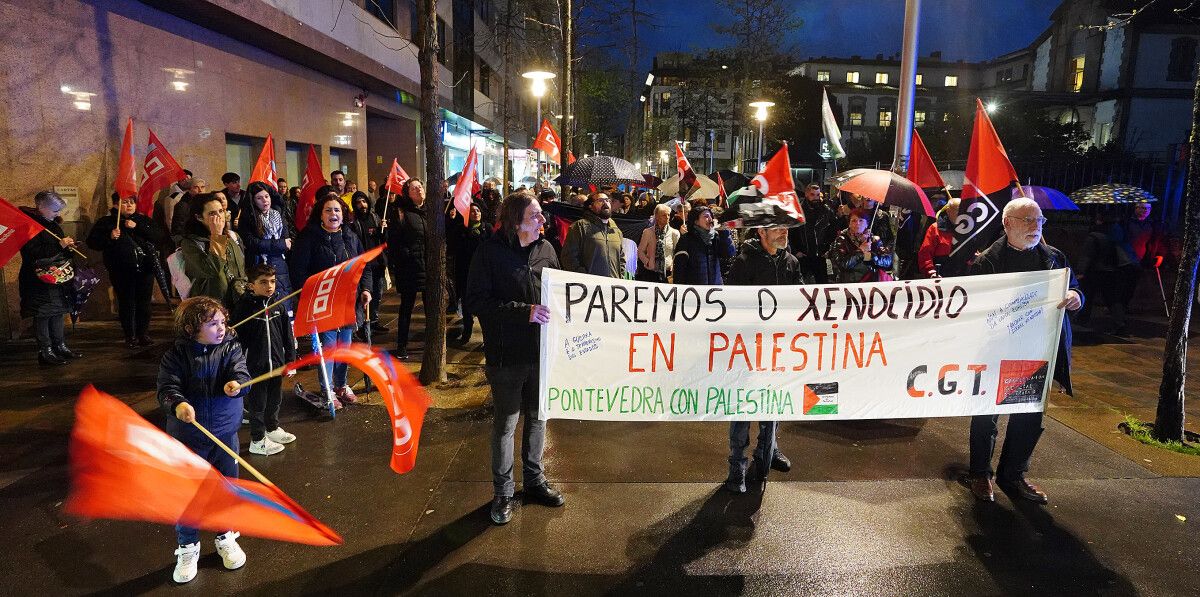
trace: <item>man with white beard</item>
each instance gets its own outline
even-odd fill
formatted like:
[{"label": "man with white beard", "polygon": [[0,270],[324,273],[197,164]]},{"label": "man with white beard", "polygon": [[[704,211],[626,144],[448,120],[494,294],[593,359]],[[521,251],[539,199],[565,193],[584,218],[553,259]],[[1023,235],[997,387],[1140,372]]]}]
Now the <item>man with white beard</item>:
[{"label": "man with white beard", "polygon": [[[1020,198],[1009,202],[1002,211],[1004,235],[976,257],[969,270],[969,275],[1023,272],[1070,268],[1065,255],[1059,250],[1045,243],[1042,238],[1042,228],[1046,221],[1038,205],[1032,199]],[[1042,423],[1043,412],[1010,414],[1004,445],[995,474],[996,485],[1013,499],[1022,499],[1041,504],[1049,503],[1046,494],[1025,478],[1031,455],[1043,430]],[[996,440],[998,415],[981,415],[972,417],[970,432],[970,487],[977,500],[994,502],[991,462]],[[1072,393],[1069,371],[1070,363],[1071,331],[1069,318],[1064,316],[1053,377],[1068,395]],[[1083,297],[1074,274],[1069,273],[1069,290],[1056,308],[1077,311],[1082,305]]]}]

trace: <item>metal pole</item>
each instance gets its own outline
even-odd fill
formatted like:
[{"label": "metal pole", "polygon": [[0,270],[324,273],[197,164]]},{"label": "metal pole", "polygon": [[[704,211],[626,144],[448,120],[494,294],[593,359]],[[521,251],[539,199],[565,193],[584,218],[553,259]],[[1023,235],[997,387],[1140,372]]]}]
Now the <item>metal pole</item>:
[{"label": "metal pole", "polygon": [[917,45],[919,29],[920,0],[905,0],[905,17],[898,104],[896,119],[897,123],[893,169],[898,172],[907,172],[913,125],[915,78],[917,67]]},{"label": "metal pole", "polygon": [[764,120],[760,120],[759,130],[758,147],[758,157],[757,162],[756,173],[761,171],[762,166],[763,144],[763,138]]},{"label": "metal pole", "polygon": [[[542,121],[542,99],[540,95],[537,98],[537,121],[534,130],[534,140],[537,141],[537,136],[540,132],[540,128]],[[541,180],[542,171],[541,170],[541,151],[535,148],[534,150],[536,159],[535,162],[535,179]]]}]

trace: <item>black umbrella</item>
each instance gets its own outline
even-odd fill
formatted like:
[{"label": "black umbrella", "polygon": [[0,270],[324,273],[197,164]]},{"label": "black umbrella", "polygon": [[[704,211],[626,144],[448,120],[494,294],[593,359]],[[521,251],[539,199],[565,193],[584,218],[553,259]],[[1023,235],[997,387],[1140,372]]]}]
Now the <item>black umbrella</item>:
[{"label": "black umbrella", "polygon": [[567,166],[555,180],[560,185],[581,187],[592,185],[599,187],[627,183],[634,183],[645,184],[645,179],[636,165],[624,160],[613,156],[599,155],[580,159]]},{"label": "black umbrella", "polygon": [[743,174],[729,170],[717,170],[707,175],[707,177],[714,181],[718,181],[718,175],[722,184],[723,182],[723,189],[726,195],[736,190],[744,187],[750,185],[750,179]]},{"label": "black umbrella", "polygon": [[1143,189],[1129,185],[1113,183],[1106,183],[1080,189],[1070,194],[1070,198],[1076,205],[1093,204],[1127,204],[1147,202],[1156,202],[1157,198]]},{"label": "black umbrella", "polygon": [[[623,236],[636,242],[640,241],[642,233],[650,224],[649,218],[642,216],[614,215],[610,218],[621,231]],[[570,223],[582,218],[586,208],[559,201],[554,201],[542,204],[543,210]]]},{"label": "black umbrella", "polygon": [[157,249],[151,245],[144,248],[150,253],[148,257],[152,262],[153,274],[167,305],[172,307],[171,283],[168,274],[164,269],[163,262]]}]

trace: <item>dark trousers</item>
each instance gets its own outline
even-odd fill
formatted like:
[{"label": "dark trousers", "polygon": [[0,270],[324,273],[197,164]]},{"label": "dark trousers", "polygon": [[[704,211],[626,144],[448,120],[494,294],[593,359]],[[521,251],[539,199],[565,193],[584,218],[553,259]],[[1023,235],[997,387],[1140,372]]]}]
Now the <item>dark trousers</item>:
[{"label": "dark trousers", "polygon": [[[756,447],[753,453],[754,464],[757,468],[754,472],[759,478],[766,479],[775,452],[778,421],[763,421],[758,423],[759,433]],[[747,461],[745,450],[749,443],[749,434],[751,422],[745,421],[732,421],[730,425],[729,435],[730,449],[729,461],[731,473],[746,471]]]},{"label": "dark trousers", "polygon": [[374,266],[363,274],[366,281],[366,288],[371,294],[372,298],[369,304],[369,321],[373,323],[377,322],[379,318],[379,309],[384,291],[386,287],[385,272],[383,266]]},{"label": "dark trousers", "polygon": [[994,476],[998,482],[1014,482],[1022,478],[1029,468],[1029,462],[1037,442],[1043,431],[1042,420],[1043,412],[1009,414],[1007,430],[998,465],[994,473],[991,467],[991,461],[998,431],[997,423],[999,415],[981,415],[972,417],[970,428],[970,472],[972,476]]},{"label": "dark trousers", "polygon": [[282,399],[282,378],[277,376],[255,384],[250,387],[246,402],[250,424],[252,442],[263,440],[266,432],[273,431],[279,427],[278,422],[279,411]]},{"label": "dark trousers", "polygon": [[[173,436],[202,458],[211,464],[223,475],[230,478],[238,478],[238,465],[235,459],[206,437],[201,435],[197,433],[172,433]],[[176,524],[177,544],[183,546],[198,542],[199,538],[199,529],[181,524]],[[239,452],[239,440],[236,430],[231,434],[217,437],[235,452]]]},{"label": "dark trousers", "polygon": [[[397,326],[397,346],[400,350],[406,348],[410,338],[410,329],[412,316],[415,306],[416,295],[418,291],[414,289],[399,289],[400,300],[399,315]],[[428,296],[425,291],[421,291],[423,301],[428,302]]]},{"label": "dark trousers", "polygon": [[[464,343],[468,341],[473,333],[474,323],[474,316],[468,305],[466,300],[460,300],[461,323],[462,329],[459,340]],[[467,276],[465,272],[459,272],[456,278],[455,284],[460,290],[460,295],[467,285]]]},{"label": "dark trousers", "polygon": [[634,279],[640,281],[663,283],[667,282],[665,275],[655,270],[644,268],[639,264],[639,268],[635,274]]},{"label": "dark trousers", "polygon": [[34,317],[34,326],[35,334],[39,348],[44,349],[48,349],[65,343],[65,329],[63,315],[56,315],[45,317]]},{"label": "dark trousers", "polygon": [[492,389],[494,414],[491,443],[494,496],[512,497],[515,492],[515,482],[513,477],[514,457],[514,435],[520,414],[525,414],[522,438],[523,484],[527,487],[534,487],[545,482],[542,460],[544,447],[546,422],[538,418],[538,397],[539,371],[537,362],[525,365],[485,367],[485,372]]},{"label": "dark trousers", "polygon": [[1121,329],[1125,328],[1127,322],[1126,315],[1139,272],[1135,265],[1109,272],[1090,272],[1080,284],[1086,298],[1085,303],[1077,316],[1078,321],[1085,323],[1090,320],[1091,313],[1096,303],[1102,300],[1109,312],[1115,327]]},{"label": "dark trousers", "polygon": [[151,302],[154,280],[153,273],[125,273],[118,271],[110,271],[110,277],[118,309],[118,314],[121,326],[126,338],[131,338],[143,336],[147,334],[151,316]]}]

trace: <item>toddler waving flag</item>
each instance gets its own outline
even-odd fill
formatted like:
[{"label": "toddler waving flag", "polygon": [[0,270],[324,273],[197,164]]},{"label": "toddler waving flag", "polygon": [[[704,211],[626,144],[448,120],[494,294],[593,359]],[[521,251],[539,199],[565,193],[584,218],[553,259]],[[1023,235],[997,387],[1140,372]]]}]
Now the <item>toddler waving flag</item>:
[{"label": "toddler waving flag", "polygon": [[76,406],[76,422],[70,438],[71,491],[66,504],[67,511],[82,517],[148,521],[169,524],[182,524],[215,531],[235,529],[247,535],[314,545],[333,545],[343,543],[340,536],[307,512],[277,487],[225,477],[184,445],[149,423],[122,402],[89,385],[83,391]]}]

